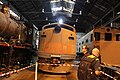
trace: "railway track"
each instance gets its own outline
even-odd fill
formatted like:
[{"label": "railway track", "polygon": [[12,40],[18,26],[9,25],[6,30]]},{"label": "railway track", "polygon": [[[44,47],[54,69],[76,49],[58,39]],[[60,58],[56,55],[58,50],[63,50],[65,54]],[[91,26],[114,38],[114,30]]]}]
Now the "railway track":
[{"label": "railway track", "polygon": [[[55,73],[57,74],[53,73],[49,73],[38,70],[40,71],[37,71],[37,80],[78,80],[77,77],[77,66],[74,66],[71,70],[71,72],[69,73],[63,73],[65,74],[61,73]],[[11,76],[7,78],[5,77],[0,77],[0,80],[35,80],[35,66],[29,68],[25,67],[27,68],[25,70],[24,68],[23,71],[19,71],[16,73],[9,75]],[[100,80],[120,80],[120,76],[119,72],[115,72],[118,71],[117,69],[112,67],[112,71],[111,68],[111,67],[104,66],[102,73],[101,78]],[[108,74],[110,73],[115,73],[113,74]],[[23,70],[21,69],[19,69],[21,70]]]},{"label": "railway track", "polygon": [[74,75],[72,74],[74,73],[65,73],[67,74],[63,73],[65,74],[60,73],[54,74],[56,73],[50,73],[39,71],[38,74],[38,80],[78,80],[76,76]]}]

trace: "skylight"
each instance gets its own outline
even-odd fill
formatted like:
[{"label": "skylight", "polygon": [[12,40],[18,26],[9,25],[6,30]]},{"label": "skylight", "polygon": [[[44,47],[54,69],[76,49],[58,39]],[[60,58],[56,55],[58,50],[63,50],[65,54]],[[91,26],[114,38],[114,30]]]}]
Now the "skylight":
[{"label": "skylight", "polygon": [[75,2],[70,0],[52,0],[50,1],[51,7],[51,9],[54,17],[55,16],[58,14],[65,14],[69,17],[72,17],[73,10],[74,8]]}]

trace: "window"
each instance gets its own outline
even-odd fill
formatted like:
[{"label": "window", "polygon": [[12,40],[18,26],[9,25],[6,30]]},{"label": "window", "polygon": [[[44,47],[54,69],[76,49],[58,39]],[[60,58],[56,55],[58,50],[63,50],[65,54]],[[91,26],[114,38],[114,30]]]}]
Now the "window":
[{"label": "window", "polygon": [[120,34],[116,34],[116,41],[120,41]]},{"label": "window", "polygon": [[105,33],[105,41],[111,41],[112,39],[112,33]]},{"label": "window", "polygon": [[48,25],[43,28],[45,29],[52,28],[58,25],[56,24],[52,24],[54,25]]},{"label": "window", "polygon": [[74,31],[73,28],[72,28],[68,26],[63,25],[59,26],[61,27],[68,30],[73,31]]},{"label": "window", "polygon": [[99,41],[100,39],[100,32],[94,32],[95,41]]}]

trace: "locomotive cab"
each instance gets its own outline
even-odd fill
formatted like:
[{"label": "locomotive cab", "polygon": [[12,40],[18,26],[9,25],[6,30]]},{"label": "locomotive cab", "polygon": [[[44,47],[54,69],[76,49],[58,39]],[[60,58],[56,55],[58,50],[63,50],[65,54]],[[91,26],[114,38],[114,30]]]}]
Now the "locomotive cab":
[{"label": "locomotive cab", "polygon": [[56,73],[65,72],[69,72],[70,68],[71,67],[67,67],[73,64],[73,60],[75,59],[76,55],[76,34],[75,29],[71,26],[66,24],[62,24],[54,23],[52,24],[50,24],[43,26],[42,31],[40,33],[40,38],[38,50],[38,54],[39,60],[38,58],[39,65],[39,69],[44,70],[42,71],[53,72],[58,72]]}]

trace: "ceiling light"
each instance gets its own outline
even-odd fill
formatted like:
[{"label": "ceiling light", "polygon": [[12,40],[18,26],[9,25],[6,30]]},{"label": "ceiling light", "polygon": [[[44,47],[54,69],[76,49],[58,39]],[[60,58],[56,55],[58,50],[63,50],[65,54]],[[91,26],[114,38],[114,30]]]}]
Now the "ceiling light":
[{"label": "ceiling light", "polygon": [[88,3],[90,3],[90,1],[88,0],[85,1]]},{"label": "ceiling light", "polygon": [[113,27],[113,23],[111,21],[110,26]]},{"label": "ceiling light", "polygon": [[117,14],[120,14],[120,12],[117,12]]},{"label": "ceiling light", "polygon": [[82,15],[82,11],[79,11],[79,14]]},{"label": "ceiling light", "polygon": [[2,4],[4,3],[0,1],[0,4]]},{"label": "ceiling light", "polygon": [[75,27],[75,24],[72,26]]},{"label": "ceiling light", "polygon": [[44,9],[42,9],[42,12],[44,12]]},{"label": "ceiling light", "polygon": [[63,24],[63,20],[61,19],[59,19],[59,24]]},{"label": "ceiling light", "polygon": [[47,16],[46,19],[47,20],[48,20]]},{"label": "ceiling light", "polygon": [[76,19],[76,22],[78,22],[78,19]]}]

